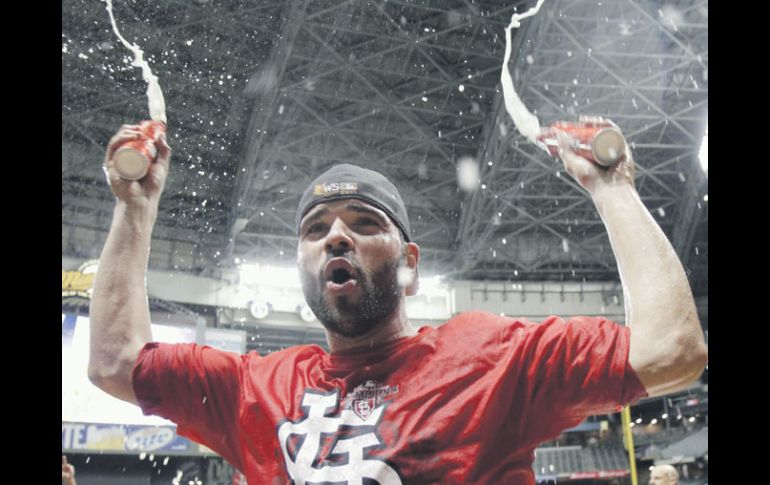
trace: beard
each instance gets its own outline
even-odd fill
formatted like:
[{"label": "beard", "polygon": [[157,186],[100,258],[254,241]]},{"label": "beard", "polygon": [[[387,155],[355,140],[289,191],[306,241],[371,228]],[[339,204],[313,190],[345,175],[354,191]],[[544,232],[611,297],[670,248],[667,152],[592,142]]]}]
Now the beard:
[{"label": "beard", "polygon": [[300,267],[300,277],[305,298],[312,311],[326,329],[345,337],[356,337],[366,334],[397,310],[400,300],[400,289],[398,281],[399,259],[388,260],[373,271],[370,277],[356,260],[351,257],[347,258],[356,270],[357,285],[361,293],[358,302],[353,302],[349,294],[330,298],[334,301],[328,301],[324,290],[326,283],[322,269],[317,276]]}]

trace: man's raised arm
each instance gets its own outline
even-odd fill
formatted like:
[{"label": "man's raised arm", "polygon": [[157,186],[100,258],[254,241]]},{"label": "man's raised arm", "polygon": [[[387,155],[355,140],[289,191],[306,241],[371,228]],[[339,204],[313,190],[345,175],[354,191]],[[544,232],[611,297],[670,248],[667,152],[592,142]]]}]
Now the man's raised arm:
[{"label": "man's raised arm", "polygon": [[684,269],[668,239],[643,204],[634,186],[634,165],[629,149],[624,160],[609,168],[600,167],[575,154],[570,148],[568,139],[560,137],[560,154],[569,173],[589,192],[606,227],[617,262],[626,300],[626,322],[631,331],[629,362],[651,397],[685,388],[699,377],[707,361],[707,350],[690,287]]},{"label": "man's raised arm", "polygon": [[148,174],[140,180],[133,181],[120,178],[111,159],[115,151],[122,143],[139,138],[141,134],[137,125],[124,125],[109,143],[104,165],[108,181],[116,200],[111,226],[99,261],[90,308],[90,348],[88,372],[89,378],[97,387],[118,398],[137,404],[131,380],[132,369],[141,348],[152,339],[146,284],[146,275],[152,230],[158,211],[158,205],[168,172],[170,151],[163,133],[155,141],[158,151],[157,161],[151,164]]}]

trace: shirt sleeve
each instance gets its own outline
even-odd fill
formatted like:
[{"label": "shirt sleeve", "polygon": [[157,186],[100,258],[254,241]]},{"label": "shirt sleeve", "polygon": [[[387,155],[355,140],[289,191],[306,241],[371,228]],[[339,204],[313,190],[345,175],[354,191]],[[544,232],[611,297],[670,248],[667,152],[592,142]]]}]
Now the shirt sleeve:
[{"label": "shirt sleeve", "polygon": [[541,441],[549,439],[563,430],[578,425],[586,416],[616,412],[647,395],[646,390],[629,364],[630,329],[603,318],[591,317],[576,317],[566,321],[556,317],[552,317],[539,324],[529,324],[524,327],[521,337],[519,378],[524,378],[528,383],[520,388],[527,389],[529,420],[524,426],[528,434]]},{"label": "shirt sleeve", "polygon": [[132,374],[134,390],[140,407],[145,415],[157,415],[175,422],[178,426],[177,433],[211,448],[237,467],[241,466],[242,458],[238,444],[238,419],[241,390],[241,370],[244,366],[243,356],[195,344],[169,344],[152,342],[145,345],[138,356]]}]

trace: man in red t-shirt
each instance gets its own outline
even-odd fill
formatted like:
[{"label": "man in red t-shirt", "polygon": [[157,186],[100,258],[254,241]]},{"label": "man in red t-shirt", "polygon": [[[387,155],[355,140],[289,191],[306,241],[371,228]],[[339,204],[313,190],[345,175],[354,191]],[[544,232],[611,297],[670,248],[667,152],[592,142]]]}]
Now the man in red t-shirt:
[{"label": "man in red t-shirt", "polygon": [[104,164],[117,204],[95,283],[91,309],[92,339],[89,378],[106,392],[178,423],[178,433],[211,447],[241,471],[250,483],[441,484],[489,483],[534,484],[532,467],[534,447],[592,414],[616,411],[646,395],[655,395],[679,389],[697,379],[705,364],[706,350],[686,276],[671,246],[635,192],[631,152],[617,165],[604,169],[576,155],[562,139],[561,155],[567,169],[592,197],[607,227],[627,296],[627,326],[592,317],[550,318],[538,323],[479,312],[461,313],[437,328],[412,328],[405,311],[405,297],[417,293],[420,249],[412,240],[406,210],[396,187],[376,171],[340,164],[321,174],[302,195],[297,213],[298,265],[305,299],[325,328],[330,354],[317,346],[298,346],[263,357],[254,352],[241,356],[193,344],[153,344],[146,297],[145,278],[151,231],[169,166],[170,150],[162,134],[156,141],[159,157],[144,180],[120,180],[110,158],[120,143],[139,137],[138,126],[124,126],[110,143]]}]

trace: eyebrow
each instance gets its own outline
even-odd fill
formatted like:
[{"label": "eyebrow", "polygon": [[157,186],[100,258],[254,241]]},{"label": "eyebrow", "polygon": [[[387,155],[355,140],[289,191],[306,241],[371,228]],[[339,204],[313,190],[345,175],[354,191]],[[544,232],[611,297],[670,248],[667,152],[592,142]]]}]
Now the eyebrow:
[{"label": "eyebrow", "polygon": [[375,217],[379,220],[384,223],[385,220],[380,213],[368,207],[362,205],[356,204],[350,204],[345,208],[359,213],[365,213],[371,215]]},{"label": "eyebrow", "polygon": [[[344,208],[360,213],[364,213],[374,217],[384,224],[386,222],[382,215],[373,209],[367,207],[359,204],[349,204]],[[329,208],[323,207],[304,219],[300,225],[300,232],[309,224],[329,213]]]},{"label": "eyebrow", "polygon": [[304,229],[307,225],[318,219],[324,215],[329,212],[327,208],[324,207],[315,212],[311,216],[307,216],[300,224],[300,230]]}]

